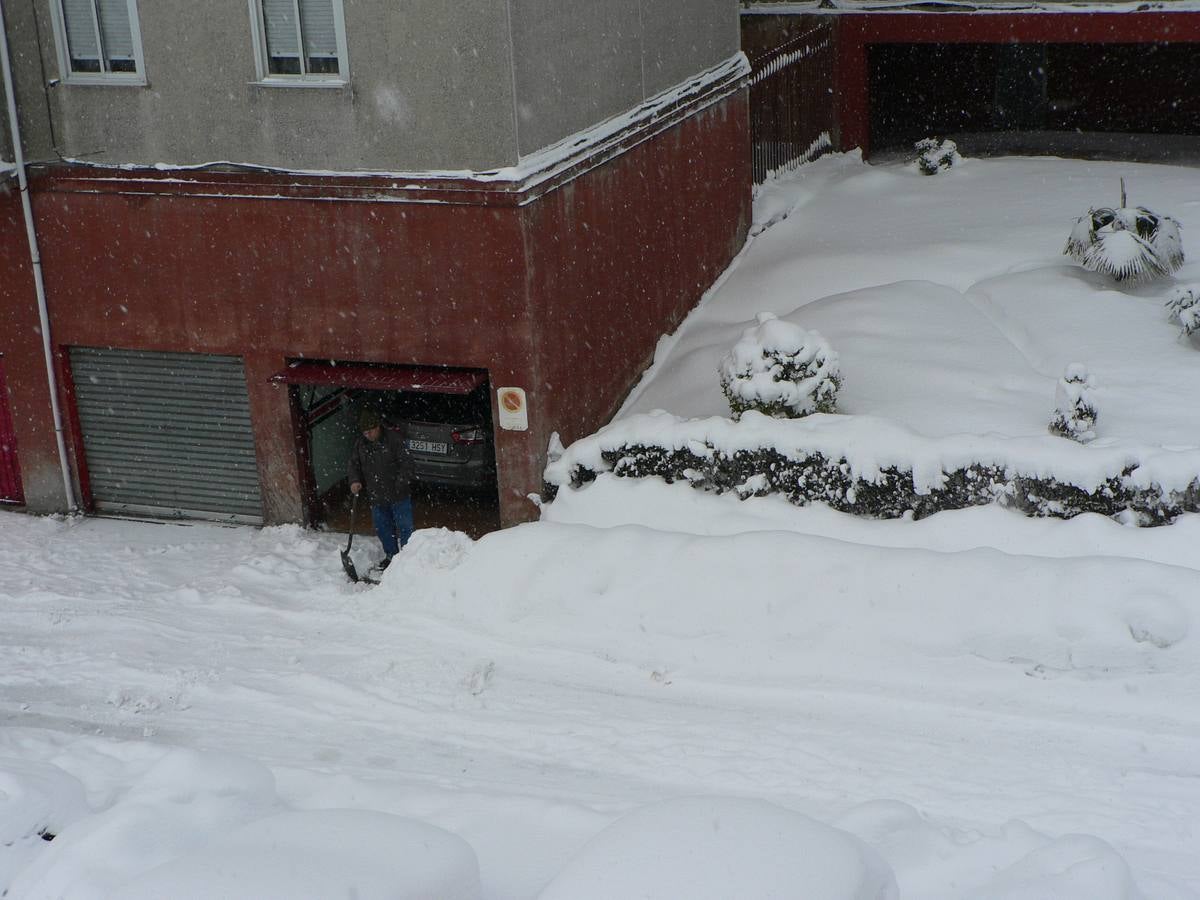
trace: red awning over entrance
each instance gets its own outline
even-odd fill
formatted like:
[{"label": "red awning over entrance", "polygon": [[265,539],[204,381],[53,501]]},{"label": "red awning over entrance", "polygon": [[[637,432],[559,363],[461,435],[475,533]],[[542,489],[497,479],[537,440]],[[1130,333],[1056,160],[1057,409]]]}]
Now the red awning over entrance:
[{"label": "red awning over entrance", "polygon": [[468,394],[486,381],[486,374],[479,371],[446,368],[433,366],[396,366],[298,361],[272,376],[270,380],[275,383],[314,385],[323,385],[372,390],[413,391],[446,394]]}]

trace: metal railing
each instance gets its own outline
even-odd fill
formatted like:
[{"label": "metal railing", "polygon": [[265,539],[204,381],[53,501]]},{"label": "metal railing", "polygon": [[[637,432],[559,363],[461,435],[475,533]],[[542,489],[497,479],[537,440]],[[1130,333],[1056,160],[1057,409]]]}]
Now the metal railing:
[{"label": "metal railing", "polygon": [[761,184],[771,176],[790,171],[830,150],[834,119],[833,74],[834,54],[832,25],[819,25],[751,58],[750,110],[754,184]]}]

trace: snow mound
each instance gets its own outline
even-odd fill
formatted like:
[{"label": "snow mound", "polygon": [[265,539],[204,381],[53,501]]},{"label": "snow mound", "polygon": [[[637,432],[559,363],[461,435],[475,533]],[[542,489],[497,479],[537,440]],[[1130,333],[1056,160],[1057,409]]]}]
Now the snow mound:
[{"label": "snow mound", "polygon": [[250,823],[218,839],[197,852],[153,870],[109,895],[112,900],[210,900],[217,897],[254,898],[258,900],[324,900],[334,897],[352,897],[361,900],[477,900],[481,897],[479,869],[474,851],[459,837],[429,824],[384,813],[353,810],[291,811]]},{"label": "snow mound", "polygon": [[88,813],[84,787],[78,779],[54,765],[18,759],[0,758],[0,896],[5,896],[8,887],[16,874],[49,846],[47,842],[52,839],[70,822]]},{"label": "snow mound", "polygon": [[[273,774],[262,764],[246,757],[181,749],[170,751],[107,810],[72,821],[12,883],[8,898],[54,898],[58,900],[91,900],[96,897],[108,897],[110,891],[149,870],[206,844],[216,834],[275,811],[279,803]],[[160,897],[180,897],[174,891]]]},{"label": "snow mound", "polygon": [[875,852],[851,835],[766,801],[719,797],[695,797],[671,800],[643,807],[619,820],[592,840],[543,891],[539,900],[606,900],[637,897],[646,900],[706,900],[788,898],[795,900],[894,900],[899,897],[892,871]]},{"label": "snow mound", "polygon": [[1011,821],[996,831],[985,833],[936,825],[910,805],[896,801],[874,801],[858,806],[836,820],[836,824],[876,849],[892,866],[903,895],[931,900],[966,897],[976,900],[1143,900],[1125,860],[1107,842],[1088,835],[1074,834],[1056,838],[1045,836],[1021,821]]},{"label": "snow mound", "polygon": [[458,566],[475,543],[467,534],[443,528],[417,530],[394,562],[400,563],[391,567],[384,574],[385,579],[395,579],[398,571],[403,572],[405,578],[429,572],[454,569]]}]

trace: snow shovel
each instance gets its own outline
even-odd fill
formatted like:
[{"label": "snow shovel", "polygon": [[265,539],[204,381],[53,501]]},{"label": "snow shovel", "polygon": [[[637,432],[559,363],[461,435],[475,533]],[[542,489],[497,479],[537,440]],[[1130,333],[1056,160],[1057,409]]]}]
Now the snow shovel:
[{"label": "snow shovel", "polygon": [[358,495],[352,495],[348,540],[346,547],[340,554],[343,567],[350,580],[355,583],[362,582],[372,584],[378,584],[376,580],[358,573],[350,555],[354,534],[354,526]]}]

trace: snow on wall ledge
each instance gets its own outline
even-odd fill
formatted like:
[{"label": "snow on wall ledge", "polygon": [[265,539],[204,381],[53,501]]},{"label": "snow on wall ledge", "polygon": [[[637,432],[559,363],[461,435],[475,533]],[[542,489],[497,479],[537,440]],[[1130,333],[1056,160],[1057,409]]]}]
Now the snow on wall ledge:
[{"label": "snow on wall ledge", "polygon": [[484,183],[515,184],[527,189],[541,183],[620,142],[631,133],[669,119],[673,111],[696,103],[696,112],[718,101],[750,75],[750,64],[745,54],[740,51],[724,61],[646,99],[638,105],[520,158],[516,164],[489,170],[454,169],[414,171],[328,170],[285,168],[247,161],[215,160],[198,164],[179,164],[164,162],[110,164],[87,159],[67,157],[62,162],[95,168],[134,171],[149,169],[168,172],[198,171],[225,167],[309,177],[391,178],[418,186],[424,181],[463,180]]},{"label": "snow on wall ledge", "polygon": [[781,494],[800,506],[819,501],[841,511],[884,518],[923,517],[938,511],[1001,502],[1033,515],[1069,518],[1087,511],[1116,516],[1140,525],[1167,524],[1183,512],[1200,512],[1200,448],[1169,449],[1114,442],[1084,446],[1054,436],[1015,438],[967,435],[929,439],[889,421],[873,417],[817,414],[801,419],[779,420],[749,411],[738,421],[717,417],[686,420],[661,411],[624,418],[562,451],[545,469],[548,500],[562,487],[579,488],[606,471],[620,477],[659,477],[718,492],[735,491],[743,497]]}]

